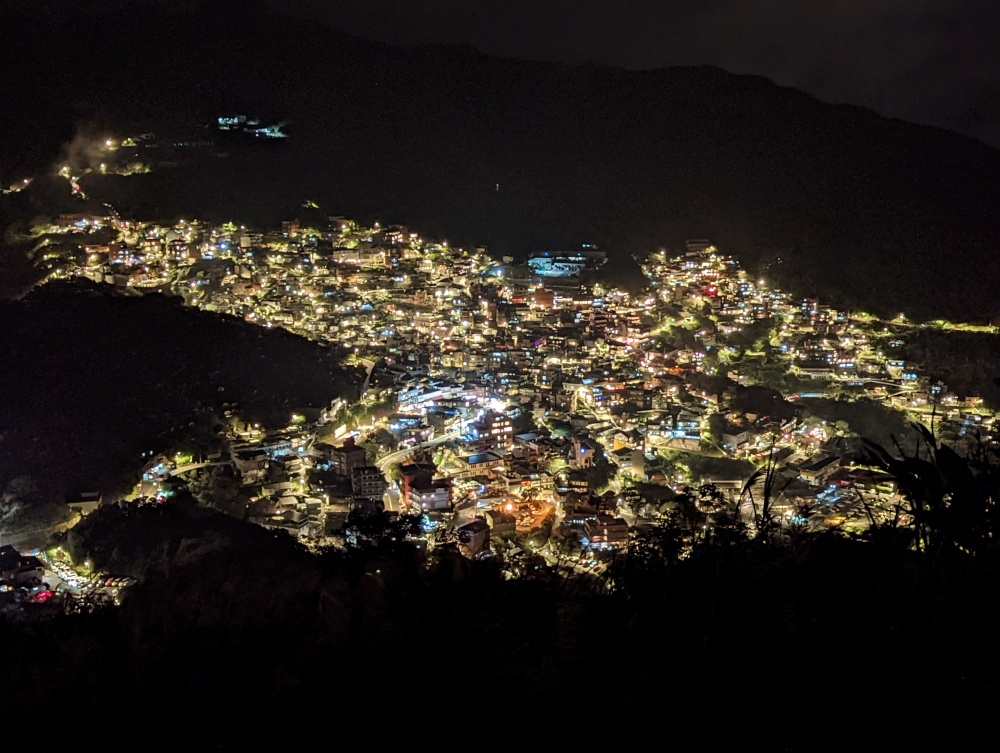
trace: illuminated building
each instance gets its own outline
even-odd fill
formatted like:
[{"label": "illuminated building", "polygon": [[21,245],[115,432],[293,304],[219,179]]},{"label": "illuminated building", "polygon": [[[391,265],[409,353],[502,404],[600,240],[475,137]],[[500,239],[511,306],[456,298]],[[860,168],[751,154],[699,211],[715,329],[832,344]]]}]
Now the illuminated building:
[{"label": "illuminated building", "polygon": [[478,518],[456,529],[458,540],[459,549],[464,556],[471,558],[485,550],[489,542],[490,528],[486,521]]},{"label": "illuminated building", "polygon": [[587,544],[591,549],[603,549],[622,548],[628,544],[628,525],[623,519],[604,514],[598,514],[593,518],[587,519],[584,524],[584,532]]}]

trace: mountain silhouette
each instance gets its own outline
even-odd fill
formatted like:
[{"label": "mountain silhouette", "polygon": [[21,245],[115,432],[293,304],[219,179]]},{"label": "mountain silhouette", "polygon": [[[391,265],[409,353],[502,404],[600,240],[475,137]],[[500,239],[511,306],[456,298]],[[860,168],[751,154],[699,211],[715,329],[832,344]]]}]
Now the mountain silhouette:
[{"label": "mountain silhouette", "polygon": [[[595,65],[573,66],[494,58],[462,45],[402,49],[350,37],[305,21],[214,3],[171,14],[131,11],[34,23],[5,12],[11,47],[5,63],[14,103],[0,124],[3,149],[0,172],[5,181],[57,164],[61,149],[81,128],[125,134],[140,128],[166,134],[197,128],[226,113],[245,113],[283,124],[290,138],[279,144],[227,144],[224,154],[129,179],[87,176],[92,194],[135,216],[197,214],[258,224],[293,217],[308,197],[329,214],[396,222],[460,243],[483,243],[495,252],[515,254],[596,242],[617,262],[658,247],[681,248],[686,237],[703,237],[797,293],[818,295],[840,306],[929,317],[988,318],[1000,312],[996,244],[1000,236],[1000,151],[947,131],[884,118],[865,108],[828,104],[760,77],[735,75],[710,66],[631,71]],[[6,202],[8,213],[35,214],[52,209],[39,197]]]}]

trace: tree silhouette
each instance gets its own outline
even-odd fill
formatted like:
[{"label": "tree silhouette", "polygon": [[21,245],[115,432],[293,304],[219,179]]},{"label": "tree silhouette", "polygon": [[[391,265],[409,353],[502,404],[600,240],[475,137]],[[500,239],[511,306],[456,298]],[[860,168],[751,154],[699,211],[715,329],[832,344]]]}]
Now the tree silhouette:
[{"label": "tree silhouette", "polygon": [[[782,482],[778,474],[778,465],[776,459],[773,446],[769,452],[765,465],[757,469],[748,480],[741,491],[740,500],[748,499],[752,507],[757,538],[763,541],[767,541],[779,526],[779,522],[773,511],[773,505],[776,499],[790,483],[790,479]],[[763,482],[759,494],[755,496],[754,488],[759,482]]]},{"label": "tree silhouette", "polygon": [[940,443],[926,427],[914,423],[914,428],[919,434],[914,451],[909,454],[896,442],[897,456],[875,443],[867,442],[867,458],[870,463],[892,475],[912,514],[916,544],[921,551],[938,554],[945,550],[991,561],[995,561],[1000,543],[1000,512],[997,508],[997,500],[1000,493],[1000,472],[996,443],[978,439],[971,445],[967,457],[963,458],[953,449]]}]

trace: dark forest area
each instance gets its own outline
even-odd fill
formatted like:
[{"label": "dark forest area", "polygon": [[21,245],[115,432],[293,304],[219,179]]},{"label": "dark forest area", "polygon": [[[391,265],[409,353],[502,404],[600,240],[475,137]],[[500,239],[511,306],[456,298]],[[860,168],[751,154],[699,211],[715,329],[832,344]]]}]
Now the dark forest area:
[{"label": "dark forest area", "polygon": [[341,355],[322,345],[281,330],[267,330],[241,320],[185,307],[181,300],[160,295],[129,296],[108,286],[81,281],[45,284],[20,301],[0,303],[0,427],[0,489],[16,478],[30,477],[40,497],[56,497],[90,488],[115,496],[126,493],[147,458],[169,438],[170,444],[203,454],[217,449],[219,421],[225,409],[237,406],[243,419],[283,427],[295,411],[318,411],[337,397],[356,399],[364,372],[341,364]]}]

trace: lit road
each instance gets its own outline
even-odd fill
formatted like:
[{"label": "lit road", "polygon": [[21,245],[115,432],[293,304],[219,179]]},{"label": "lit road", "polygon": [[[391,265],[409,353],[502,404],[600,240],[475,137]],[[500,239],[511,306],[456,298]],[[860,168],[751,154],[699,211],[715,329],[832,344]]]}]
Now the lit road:
[{"label": "lit road", "polygon": [[383,501],[384,509],[388,512],[393,512],[397,513],[401,512],[401,495],[399,489],[394,485],[390,485],[387,489],[383,497]]},{"label": "lit road", "polygon": [[459,438],[462,434],[461,430],[456,430],[449,433],[410,447],[390,453],[376,461],[376,466],[385,473],[387,467],[394,463],[400,462],[414,452],[434,446],[449,441]]},{"label": "lit road", "polygon": [[210,466],[224,465],[228,465],[230,461],[215,461],[209,462],[192,463],[172,469],[167,475],[171,477]]}]

